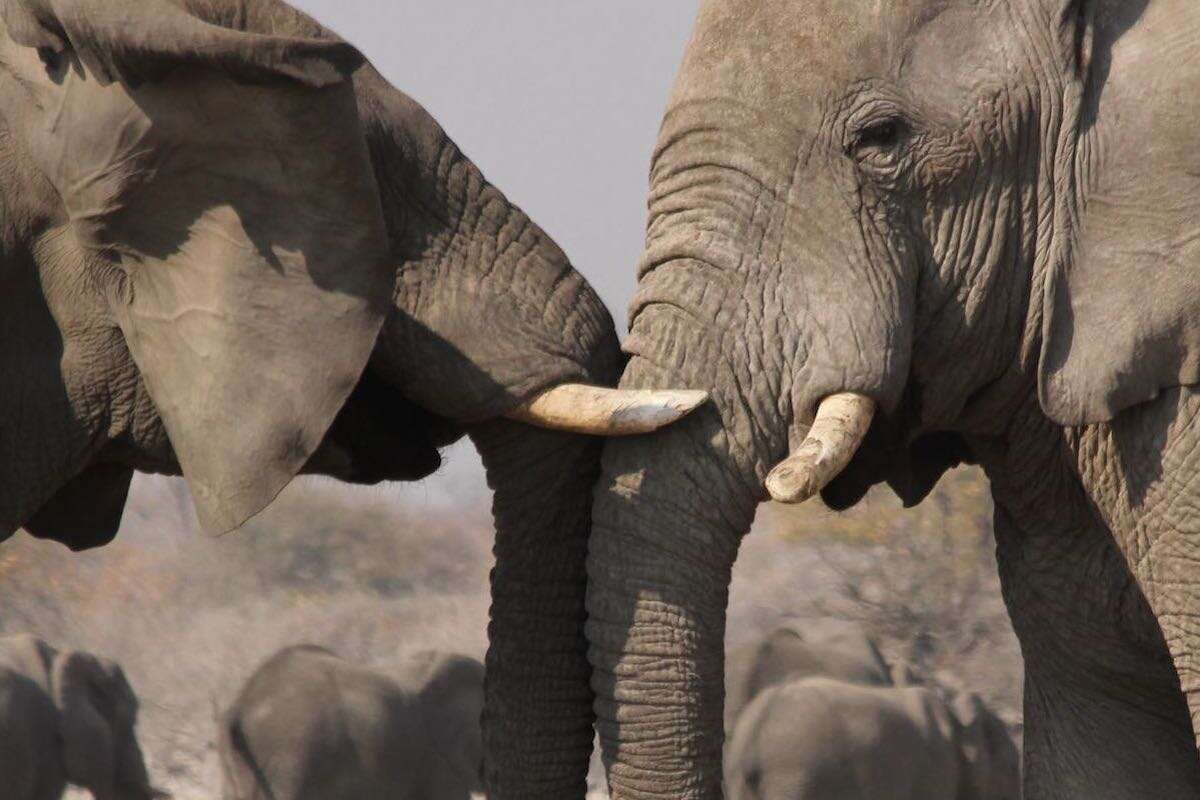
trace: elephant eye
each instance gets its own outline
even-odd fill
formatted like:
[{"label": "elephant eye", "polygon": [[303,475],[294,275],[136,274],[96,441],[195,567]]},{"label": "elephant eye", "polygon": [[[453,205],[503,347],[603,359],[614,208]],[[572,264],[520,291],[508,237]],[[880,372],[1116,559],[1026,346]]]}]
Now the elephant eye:
[{"label": "elephant eye", "polygon": [[902,120],[892,118],[878,121],[862,127],[853,135],[850,150],[850,154],[860,159],[894,150],[901,142],[904,137],[906,130]]}]

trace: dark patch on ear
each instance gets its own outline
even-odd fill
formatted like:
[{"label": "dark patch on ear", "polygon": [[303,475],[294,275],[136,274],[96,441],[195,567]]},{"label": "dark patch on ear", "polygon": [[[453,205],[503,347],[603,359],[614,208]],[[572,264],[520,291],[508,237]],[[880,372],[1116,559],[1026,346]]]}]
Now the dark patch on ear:
[{"label": "dark patch on ear", "polygon": [[34,537],[60,542],[74,551],[96,548],[109,543],[114,539],[119,529],[133,473],[132,469],[120,465],[103,463],[91,466],[60,489],[23,527]]}]

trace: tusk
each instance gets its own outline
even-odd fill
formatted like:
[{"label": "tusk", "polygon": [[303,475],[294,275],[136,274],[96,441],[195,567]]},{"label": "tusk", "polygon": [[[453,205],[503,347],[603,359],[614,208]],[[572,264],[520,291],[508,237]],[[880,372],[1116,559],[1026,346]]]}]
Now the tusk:
[{"label": "tusk", "polygon": [[870,427],[875,411],[875,401],[863,395],[846,393],[830,396],[820,403],[814,422],[801,446],[769,474],[765,486],[774,501],[792,504],[803,502],[819,492],[847,466],[860,446]]},{"label": "tusk", "polygon": [[649,433],[676,422],[708,400],[708,392],[692,390],[622,390],[576,384],[564,384],[546,391],[508,413],[508,417],[534,426],[567,432],[605,436],[619,436]]}]

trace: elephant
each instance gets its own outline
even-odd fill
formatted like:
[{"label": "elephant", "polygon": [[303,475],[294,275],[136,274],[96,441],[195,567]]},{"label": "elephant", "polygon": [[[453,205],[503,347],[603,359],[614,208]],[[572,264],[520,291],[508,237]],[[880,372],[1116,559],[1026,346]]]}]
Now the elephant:
[{"label": "elephant", "polygon": [[725,733],[729,735],[742,711],[760,693],[769,687],[807,677],[831,677],[848,683],[877,686],[888,686],[894,683],[891,670],[872,639],[856,624],[835,620],[802,623],[794,622],[778,627],[759,640],[731,652],[727,658],[725,674]]},{"label": "elephant", "polygon": [[151,785],[136,734],[138,701],[119,664],[79,651],[59,651],[40,638],[25,634],[0,637],[0,779],[5,785],[4,797],[14,800],[59,800],[69,783],[90,791],[95,800],[154,800],[170,796]]},{"label": "elephant", "polygon": [[971,796],[990,800],[1019,799],[1022,795],[1021,779],[1022,767],[1020,751],[1008,726],[978,695],[972,692],[953,692],[949,700],[952,713],[960,728],[960,745],[967,768],[967,786]]},{"label": "elephant", "polygon": [[1184,0],[912,0],[851,4],[826,0],[702,0],[652,158],[646,243],[633,302],[621,388],[707,390],[713,400],[677,424],[648,436],[607,441],[595,499],[588,567],[588,635],[601,743],[615,800],[720,797],[726,612],[732,564],[760,502],[800,502],[817,494],[834,510],[851,507],[874,485],[886,483],[907,506],[921,502],[947,469],[976,463],[990,482],[1001,589],[1024,656],[1024,793],[1032,800],[1200,797],[1200,515],[1200,282],[1200,62],[1191,56],[1200,30],[1200,5]]},{"label": "elephant", "polygon": [[344,661],[328,650],[307,644],[283,649],[259,666],[221,720],[218,741],[225,800],[338,800],[342,798],[385,799],[468,800],[473,792],[483,792],[483,747],[479,724],[483,705],[484,665],[467,656],[432,651],[417,653],[384,672]]},{"label": "elephant", "polygon": [[301,471],[361,484],[423,478],[439,468],[439,449],[467,435],[480,451],[494,496],[496,536],[484,735],[490,796],[530,799],[582,796],[592,743],[592,698],[584,632],[585,556],[603,435],[641,434],[673,421],[705,400],[705,394],[614,391],[623,360],[610,314],[551,237],[492,185],[423,108],[387,82],[355,48],[281,0],[0,0],[0,439],[0,541],[20,529],[78,550],[104,545],[116,535],[134,471],[185,477],[205,531],[226,533],[263,509]]},{"label": "elephant", "polygon": [[[825,678],[807,678],[773,686],[758,696],[738,721],[725,758],[729,800],[817,800],[836,797],[840,800],[1017,800],[1020,796],[1016,761],[1004,764],[1011,772],[1000,769],[1000,757],[990,757],[988,747],[1004,747],[1003,742],[986,739],[979,719],[964,725],[941,696],[931,689],[864,686]],[[1016,752],[1010,739],[1006,748]]]}]

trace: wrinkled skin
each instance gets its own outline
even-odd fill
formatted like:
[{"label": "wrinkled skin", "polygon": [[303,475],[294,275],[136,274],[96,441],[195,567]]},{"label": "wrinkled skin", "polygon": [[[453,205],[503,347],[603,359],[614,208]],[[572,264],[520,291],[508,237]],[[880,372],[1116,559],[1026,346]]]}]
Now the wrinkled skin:
[{"label": "wrinkled skin", "polygon": [[96,800],[152,800],[165,796],[150,785],[135,731],[138,702],[119,665],[81,652],[61,652],[33,636],[19,635],[0,638],[0,775],[5,797],[14,800],[59,800],[69,783],[90,791]]},{"label": "wrinkled skin", "polygon": [[222,764],[224,800],[336,800],[340,798],[427,798],[431,800],[468,800],[472,792],[482,792],[483,751],[479,723],[483,702],[483,665],[468,657],[435,652],[420,653],[389,669],[371,669],[352,664],[319,647],[297,646],[280,651],[256,670],[222,720],[218,747]]},{"label": "wrinkled skin", "polygon": [[936,692],[923,688],[868,687],[822,678],[810,678],[773,686],[751,703],[735,728],[726,757],[727,790],[731,800],[818,800],[835,797],[841,800],[1017,800],[1019,793],[1017,764],[1010,764],[1011,774],[994,773],[992,783],[982,785],[976,776],[991,765],[978,762],[991,756],[983,747],[1004,745],[985,741],[975,727],[964,725]]},{"label": "wrinkled skin", "polygon": [[962,461],[980,463],[992,482],[1001,584],[1025,658],[1025,793],[1032,800],[1197,797],[1200,773],[1193,722],[1200,717],[1200,523],[1192,511],[1200,498],[1200,401],[1194,392],[1200,333],[1200,157],[1194,122],[1200,112],[1200,65],[1188,55],[1200,34],[1200,6],[1181,0],[1118,2],[1114,0],[907,0],[853,6],[828,0],[705,0],[675,88],[652,167],[648,237],[626,350],[632,355],[621,386],[708,388],[715,402],[679,426],[644,439],[606,445],[589,558],[589,629],[601,737],[614,798],[717,798],[721,790],[723,646],[730,571],[771,469],[800,444],[820,402],[835,392],[857,392],[875,400],[881,411],[855,459],[822,493],[835,509],[850,506],[873,484],[885,480],[909,504],[920,501],[946,469]]},{"label": "wrinkled skin", "polygon": [[3,0],[0,4],[0,414],[0,539],[19,527],[78,549],[103,545],[116,534],[133,470],[185,476],[205,529],[224,532],[261,510],[298,471],[315,472],[357,483],[419,479],[439,467],[439,448],[469,434],[481,452],[495,496],[496,545],[485,735],[491,797],[582,797],[592,738],[592,707],[583,631],[586,545],[600,446],[594,439],[535,430],[503,417],[533,395],[566,382],[612,385],[621,359],[608,311],[554,242],[489,183],[422,108],[387,83],[353,48],[279,0]]},{"label": "wrinkled skin", "polygon": [[874,642],[856,624],[835,620],[804,620],[774,629],[760,640],[731,651],[727,656],[725,676],[725,733],[729,735],[743,709],[760,693],[772,686],[809,677],[827,677],[854,684],[884,686],[892,684],[891,672]]}]

